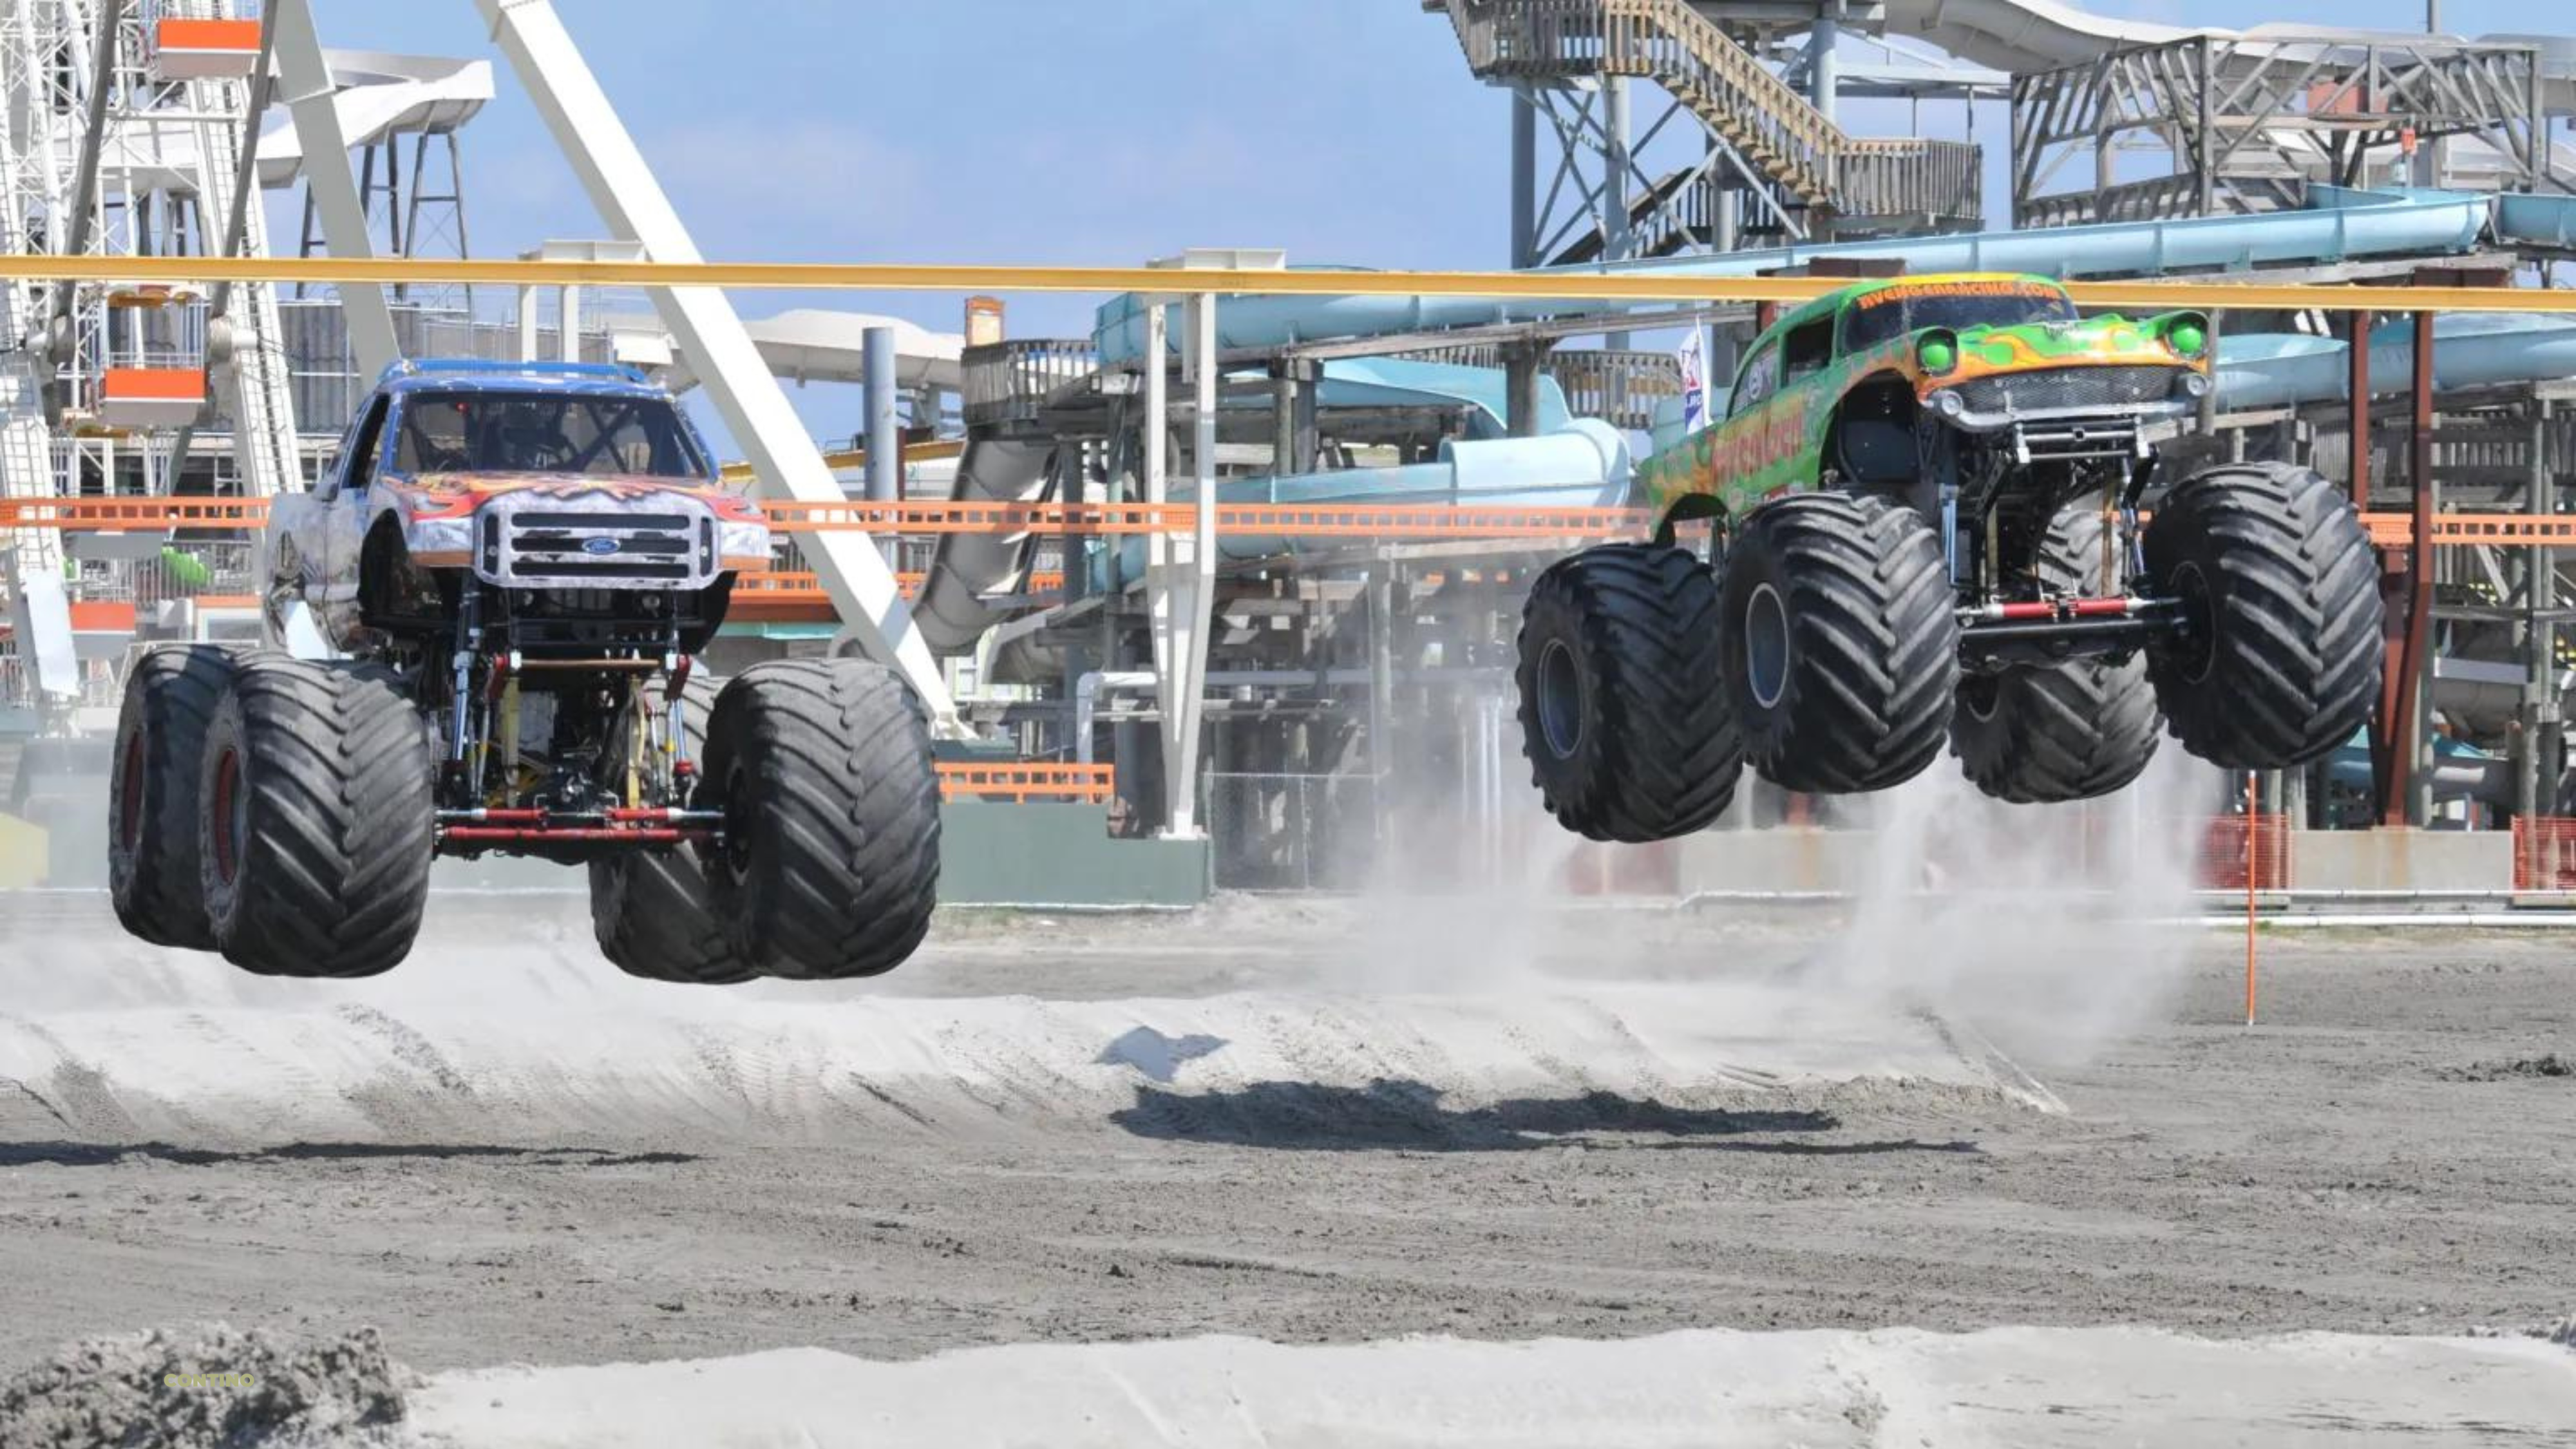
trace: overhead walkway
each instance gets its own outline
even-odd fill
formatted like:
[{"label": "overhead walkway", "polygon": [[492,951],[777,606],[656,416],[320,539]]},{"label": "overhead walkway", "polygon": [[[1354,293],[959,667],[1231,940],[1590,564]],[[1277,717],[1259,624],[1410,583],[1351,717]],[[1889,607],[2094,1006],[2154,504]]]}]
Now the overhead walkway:
[{"label": "overhead walkway", "polygon": [[1593,83],[1612,76],[1644,79],[1660,87],[1697,117],[1790,206],[1829,218],[1971,219],[1976,215],[1977,148],[1968,143],[1910,138],[1854,138],[1685,0],[1423,0],[1426,10],[1447,12],[1473,75],[1489,80],[1556,85]]}]

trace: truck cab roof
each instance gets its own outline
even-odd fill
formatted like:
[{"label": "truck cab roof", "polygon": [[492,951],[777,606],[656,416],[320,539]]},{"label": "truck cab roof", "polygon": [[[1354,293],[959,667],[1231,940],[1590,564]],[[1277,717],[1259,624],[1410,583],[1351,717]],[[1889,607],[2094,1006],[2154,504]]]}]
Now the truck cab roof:
[{"label": "truck cab roof", "polygon": [[670,392],[637,369],[622,364],[506,361],[434,358],[401,360],[388,367],[377,379],[376,391],[397,394],[433,389],[441,391],[536,391],[588,396],[670,398]]}]

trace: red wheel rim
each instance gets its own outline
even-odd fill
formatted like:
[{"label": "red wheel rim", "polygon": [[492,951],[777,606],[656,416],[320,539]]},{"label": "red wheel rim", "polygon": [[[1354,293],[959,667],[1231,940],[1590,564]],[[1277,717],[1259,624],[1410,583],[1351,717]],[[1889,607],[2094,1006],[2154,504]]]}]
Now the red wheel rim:
[{"label": "red wheel rim", "polygon": [[146,750],[143,732],[138,728],[127,743],[123,761],[123,779],[118,801],[118,841],[129,853],[138,846],[142,820]]},{"label": "red wheel rim", "polygon": [[233,883],[237,875],[245,824],[239,782],[240,768],[237,752],[227,749],[217,761],[211,810],[214,827],[212,844],[218,877],[227,884]]}]

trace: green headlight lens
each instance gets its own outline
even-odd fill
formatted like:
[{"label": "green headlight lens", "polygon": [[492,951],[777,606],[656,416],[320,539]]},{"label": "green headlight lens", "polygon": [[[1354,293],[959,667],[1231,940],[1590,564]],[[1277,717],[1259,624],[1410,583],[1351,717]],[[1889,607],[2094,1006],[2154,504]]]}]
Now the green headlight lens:
[{"label": "green headlight lens", "polygon": [[1958,359],[1955,345],[1945,338],[1936,337],[1924,340],[1918,352],[1918,361],[1926,372],[1934,374],[1946,373],[1956,365]]},{"label": "green headlight lens", "polygon": [[2207,345],[2207,336],[2204,327],[2195,321],[2185,320],[2175,324],[2165,333],[2165,340],[2174,352],[2185,357],[2197,356]]}]

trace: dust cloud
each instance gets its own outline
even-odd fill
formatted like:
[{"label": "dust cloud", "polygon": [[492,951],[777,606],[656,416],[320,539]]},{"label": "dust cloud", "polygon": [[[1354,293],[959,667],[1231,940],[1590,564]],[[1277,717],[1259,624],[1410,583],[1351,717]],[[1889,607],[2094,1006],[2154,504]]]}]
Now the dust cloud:
[{"label": "dust cloud", "polygon": [[1910,783],[1870,800],[1876,839],[1846,887],[1855,897],[1847,926],[1810,958],[1806,976],[1823,989],[1879,995],[1895,1006],[1974,1026],[2006,1051],[2032,1064],[2062,1066],[2087,1060],[2113,1039],[2149,1025],[2178,995],[2196,936],[2195,862],[2204,829],[2224,786],[2220,771],[2167,745],[2138,783],[2104,799],[2060,805],[2011,805],[1985,798],[1944,761]]}]

